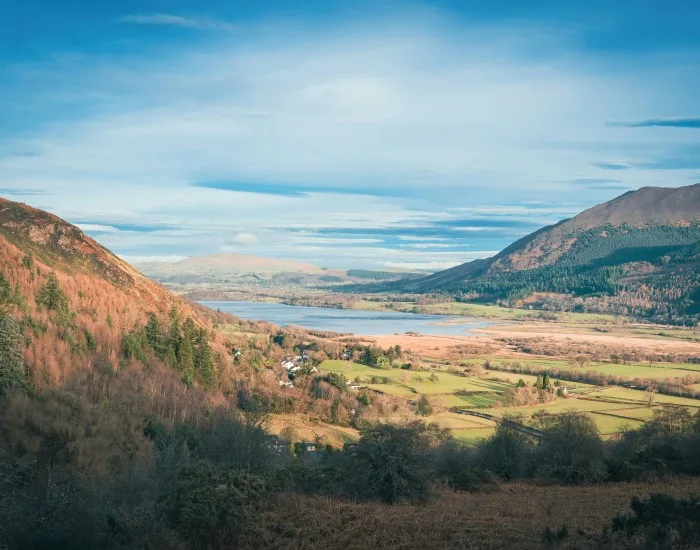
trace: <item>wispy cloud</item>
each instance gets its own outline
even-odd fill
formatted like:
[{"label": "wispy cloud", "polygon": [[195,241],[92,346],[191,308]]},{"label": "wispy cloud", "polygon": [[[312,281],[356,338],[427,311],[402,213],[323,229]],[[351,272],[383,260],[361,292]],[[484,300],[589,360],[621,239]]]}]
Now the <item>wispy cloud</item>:
[{"label": "wispy cloud", "polygon": [[630,185],[625,185],[623,181],[618,179],[594,178],[577,178],[568,181],[573,185],[596,191],[609,190],[626,190],[630,189]]},{"label": "wispy cloud", "polygon": [[206,29],[231,30],[235,27],[227,22],[205,18],[186,17],[172,14],[160,13],[153,13],[151,14],[138,14],[126,15],[120,18],[120,22],[141,25],[155,25],[170,26],[193,29]]},{"label": "wispy cloud", "polygon": [[[503,247],[519,235],[569,216],[610,196],[614,186],[623,185],[609,170],[624,170],[624,188],[646,185],[677,185],[698,171],[684,173],[681,162],[663,172],[657,163],[685,157],[669,145],[692,143],[694,133],[675,127],[663,132],[609,128],[607,120],[652,121],[650,107],[662,103],[683,113],[694,100],[696,58],[684,58],[674,67],[651,56],[643,65],[624,52],[614,59],[596,50],[585,51],[571,34],[545,24],[530,25],[459,23],[413,12],[400,20],[335,22],[320,26],[295,21],[240,25],[235,32],[206,33],[207,41],[181,40],[182,33],[156,33],[165,40],[156,48],[140,49],[137,41],[121,54],[99,50],[49,56],[44,62],[16,67],[0,66],[0,120],[22,113],[26,131],[12,133],[0,127],[0,185],[7,190],[42,191],[31,202],[93,228],[102,243],[131,258],[219,252],[224,247],[261,255],[287,257],[338,267],[375,266],[385,262],[457,263]],[[201,30],[233,28],[229,22],[188,15],[150,13],[124,16],[123,23]],[[420,249],[399,246],[410,242],[455,245]]]},{"label": "wispy cloud", "polygon": [[44,189],[30,188],[12,188],[7,187],[3,188],[0,188],[0,195],[15,196],[21,197],[22,196],[42,196],[51,194],[49,190]]},{"label": "wispy cloud", "polygon": [[624,162],[596,162],[592,164],[599,168],[606,170],[612,170],[616,171],[627,170],[631,168],[631,164]]},{"label": "wispy cloud", "polygon": [[645,120],[638,122],[624,123],[626,122],[614,122],[608,123],[609,126],[614,127],[644,128],[651,127],[683,128],[696,129],[700,129],[700,117],[687,117],[685,118],[674,118],[652,119]]},{"label": "wispy cloud", "polygon": [[206,181],[189,184],[193,187],[213,189],[233,192],[283,196],[288,197],[306,197],[311,194],[317,193],[324,194],[353,195],[382,196],[405,196],[405,193],[398,189],[388,189],[381,186],[365,187],[356,184],[336,185],[331,184],[323,185],[300,185],[293,183],[243,182],[224,181]]}]

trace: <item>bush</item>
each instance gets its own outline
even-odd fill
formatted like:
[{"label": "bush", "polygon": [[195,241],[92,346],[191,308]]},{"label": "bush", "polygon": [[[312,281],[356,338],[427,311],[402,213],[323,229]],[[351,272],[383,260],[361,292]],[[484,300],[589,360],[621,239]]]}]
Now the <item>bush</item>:
[{"label": "bush", "polygon": [[232,470],[219,470],[205,463],[196,466],[184,468],[172,489],[167,502],[168,513],[173,525],[190,544],[192,548],[224,548],[235,547],[235,540],[242,530],[249,525],[262,504],[267,492],[266,484],[262,477]]},{"label": "bush", "polygon": [[426,501],[430,477],[428,461],[428,451],[430,447],[430,429],[423,422],[417,422],[404,426],[396,426],[388,424],[378,424],[362,429],[360,441],[352,451],[354,467],[354,492],[361,497],[380,500],[386,503],[392,504],[404,499],[411,501]]},{"label": "bush", "polygon": [[542,433],[542,443],[537,447],[536,457],[539,473],[548,477],[552,477],[566,483],[577,484],[603,481],[608,475],[605,459],[605,447],[594,422],[589,416],[572,411],[556,415],[543,415],[539,417],[538,426]]},{"label": "bush", "polygon": [[618,516],[613,519],[612,526],[613,537],[621,537],[624,542],[631,546],[659,550],[673,548],[700,548],[700,501],[696,496],[688,499],[677,499],[665,494],[652,494],[644,500],[634,496],[631,502],[632,514]]},{"label": "bush", "polygon": [[534,450],[534,442],[533,438],[518,430],[516,424],[522,424],[522,417],[518,415],[505,415],[496,430],[495,434],[489,439],[481,443],[477,449],[477,456],[480,464],[501,478],[508,480],[524,477],[528,474]]},{"label": "bush", "polygon": [[433,414],[433,408],[427,396],[423,395],[416,401],[416,414],[426,417]]}]

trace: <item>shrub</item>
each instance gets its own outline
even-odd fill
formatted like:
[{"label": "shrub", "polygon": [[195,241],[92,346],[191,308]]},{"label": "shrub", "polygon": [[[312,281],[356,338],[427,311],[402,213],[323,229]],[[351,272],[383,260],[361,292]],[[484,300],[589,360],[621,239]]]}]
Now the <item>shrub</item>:
[{"label": "shrub", "polygon": [[588,416],[571,410],[558,415],[543,415],[539,417],[539,427],[543,435],[541,444],[537,447],[536,460],[539,471],[543,475],[557,479],[565,483],[575,484],[602,481],[607,477],[607,469],[605,461],[605,448],[594,421]]},{"label": "shrub", "polygon": [[354,491],[358,496],[366,498],[376,498],[386,503],[393,504],[400,500],[425,501],[427,497],[429,481],[428,450],[430,446],[429,429],[423,422],[417,422],[404,426],[398,426],[387,424],[372,425],[362,430],[360,440],[352,452],[354,467]]},{"label": "shrub", "polygon": [[644,500],[634,496],[631,502],[632,514],[618,516],[613,519],[611,531],[619,536],[630,546],[661,550],[671,548],[696,548],[700,546],[700,501],[696,496],[688,499],[677,499],[665,494],[652,494]]},{"label": "shrub", "polygon": [[168,513],[173,525],[180,533],[183,538],[188,540],[192,548],[224,548],[235,547],[235,540],[239,533],[250,524],[260,507],[267,492],[266,485],[262,477],[232,470],[219,470],[205,463],[196,466],[184,468],[171,490],[167,503]]},{"label": "shrub", "polygon": [[477,456],[480,464],[501,478],[509,480],[526,476],[530,467],[534,446],[533,438],[524,433],[517,428],[517,424],[522,424],[522,417],[518,415],[505,415],[491,438],[480,444],[477,450]]},{"label": "shrub", "polygon": [[427,396],[421,394],[421,397],[417,400],[416,405],[416,414],[426,417],[431,415],[433,412],[433,408]]}]

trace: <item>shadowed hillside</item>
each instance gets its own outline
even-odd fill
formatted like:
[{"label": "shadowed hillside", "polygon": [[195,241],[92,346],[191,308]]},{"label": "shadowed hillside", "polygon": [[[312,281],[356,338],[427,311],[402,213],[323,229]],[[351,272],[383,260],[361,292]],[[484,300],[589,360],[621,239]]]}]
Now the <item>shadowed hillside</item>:
[{"label": "shadowed hillside", "polygon": [[548,307],[630,315],[666,322],[692,323],[697,308],[695,297],[700,286],[697,246],[700,241],[700,184],[678,188],[642,188],[585,211],[574,218],[544,228],[517,241],[492,258],[473,261],[424,278],[393,285],[392,289],[422,293],[439,291],[451,293],[460,300],[521,305],[543,306],[537,295],[548,295]]}]

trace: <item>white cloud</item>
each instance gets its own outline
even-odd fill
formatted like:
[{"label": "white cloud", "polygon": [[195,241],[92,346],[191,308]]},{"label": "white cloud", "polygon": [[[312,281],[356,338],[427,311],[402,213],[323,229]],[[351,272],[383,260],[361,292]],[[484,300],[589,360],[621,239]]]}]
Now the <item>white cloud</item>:
[{"label": "white cloud", "polygon": [[171,26],[195,29],[215,29],[230,30],[235,27],[225,22],[200,18],[194,18],[162,13],[155,13],[151,14],[140,14],[126,15],[120,18],[120,22],[143,25],[160,25]]},{"label": "white cloud", "polygon": [[[32,197],[32,203],[93,228],[122,223],[155,225],[157,231],[106,231],[99,241],[129,256],[213,253],[228,245],[256,253],[361,266],[402,260],[411,250],[390,246],[370,247],[382,239],[313,235],[320,229],[428,227],[437,219],[511,216],[548,224],[615,194],[563,185],[570,179],[607,177],[594,163],[611,159],[627,159],[663,148],[658,132],[605,126],[609,120],[642,120],[658,116],[655,106],[689,102],[695,88],[687,85],[687,67],[652,57],[642,65],[627,58],[582,53],[572,37],[554,29],[510,26],[457,28],[420,14],[397,23],[365,23],[319,31],[292,24],[251,25],[231,33],[214,34],[208,42],[177,47],[161,45],[152,58],[142,51],[132,57],[94,54],[59,56],[42,65],[0,68],[0,94],[11,79],[17,89],[33,91],[27,112],[62,114],[35,122],[32,132],[0,139],[0,187],[51,191],[52,195]],[[494,230],[467,223],[447,236],[396,235],[403,242],[448,242],[455,236],[477,249],[496,245],[479,240]],[[125,22],[199,28],[225,28],[221,22],[166,14],[126,15]],[[191,187],[192,183],[215,181],[262,183],[281,187],[280,194],[243,193]],[[614,174],[634,186],[672,184],[681,172],[641,171],[632,167]],[[472,257],[458,251],[446,258],[424,249],[411,262],[455,264]],[[293,192],[296,184],[318,188],[375,190],[376,196]],[[666,142],[689,143],[694,137],[680,129],[663,129]],[[542,204],[508,206],[526,201]]]},{"label": "white cloud", "polygon": [[79,223],[75,225],[84,232],[113,233],[117,233],[121,230],[115,227],[107,225],[93,224],[81,224]]},{"label": "white cloud", "polygon": [[138,256],[120,255],[121,258],[128,262],[132,264],[147,263],[153,262],[162,263],[172,263],[176,262],[181,261],[187,258],[186,256],[177,256],[179,255],[165,256],[158,255],[152,256]]},{"label": "white cloud", "polygon": [[256,235],[249,233],[242,232],[237,234],[232,238],[232,242],[248,245],[256,244],[260,241]]}]

